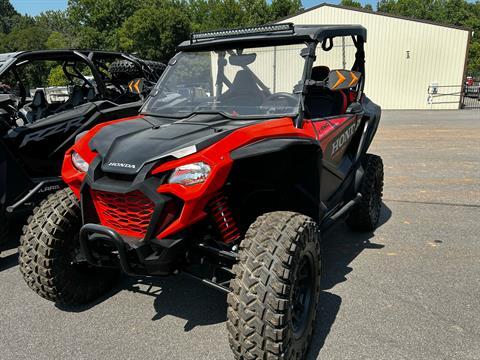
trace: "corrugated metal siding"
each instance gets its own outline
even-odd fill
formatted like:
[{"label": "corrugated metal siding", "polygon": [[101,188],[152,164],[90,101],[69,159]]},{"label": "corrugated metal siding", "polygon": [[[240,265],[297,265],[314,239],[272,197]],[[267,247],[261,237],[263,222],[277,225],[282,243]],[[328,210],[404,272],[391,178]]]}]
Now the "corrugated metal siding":
[{"label": "corrugated metal siding", "polygon": [[[368,36],[366,47],[366,94],[385,109],[458,109],[460,100],[458,96],[448,96],[435,99],[435,102],[448,102],[428,104],[428,88],[430,84],[435,83],[442,85],[458,85],[462,84],[466,50],[468,39],[468,31],[384,16],[328,6],[323,6],[283,21],[299,24],[359,24],[367,28]],[[351,65],[353,60],[347,51],[347,65]],[[406,58],[408,50],[410,58]]]}]

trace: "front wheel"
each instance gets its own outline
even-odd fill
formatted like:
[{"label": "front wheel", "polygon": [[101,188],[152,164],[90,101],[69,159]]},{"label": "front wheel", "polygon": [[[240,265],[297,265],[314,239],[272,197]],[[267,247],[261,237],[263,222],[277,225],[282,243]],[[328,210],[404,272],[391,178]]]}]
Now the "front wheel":
[{"label": "front wheel", "polygon": [[78,200],[70,189],[63,189],[51,195],[36,208],[33,215],[29,219],[20,241],[19,252],[19,260],[20,270],[28,286],[42,297],[60,304],[71,305],[78,305],[90,302],[98,298],[111,288],[118,277],[118,270],[92,267],[81,257],[78,236],[81,225],[81,214]]},{"label": "front wheel", "polygon": [[228,296],[228,326],[230,345],[237,359],[303,359],[307,351],[312,334],[320,290],[320,240],[317,225],[309,217],[296,213],[279,211],[262,215],[251,225],[244,239],[240,244],[239,261],[233,268],[236,277],[231,281],[232,292]]}]

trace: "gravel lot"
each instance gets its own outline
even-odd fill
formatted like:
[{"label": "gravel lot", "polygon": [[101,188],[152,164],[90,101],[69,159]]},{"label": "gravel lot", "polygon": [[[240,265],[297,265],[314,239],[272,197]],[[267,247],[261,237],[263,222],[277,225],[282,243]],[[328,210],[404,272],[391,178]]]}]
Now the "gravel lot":
[{"label": "gravel lot", "polygon": [[[320,311],[308,359],[480,359],[480,111],[467,111],[423,112],[385,112],[372,151],[382,155],[385,164],[386,178],[382,224],[374,234],[356,234],[341,223],[324,236],[324,267]],[[151,358],[158,359],[232,359],[225,328],[226,296],[180,276],[164,279],[126,278],[116,290],[100,301],[85,308],[61,309],[35,295],[23,281],[18,270],[15,247],[17,239],[13,238],[9,249],[0,255],[0,335],[0,359],[113,359]]]}]

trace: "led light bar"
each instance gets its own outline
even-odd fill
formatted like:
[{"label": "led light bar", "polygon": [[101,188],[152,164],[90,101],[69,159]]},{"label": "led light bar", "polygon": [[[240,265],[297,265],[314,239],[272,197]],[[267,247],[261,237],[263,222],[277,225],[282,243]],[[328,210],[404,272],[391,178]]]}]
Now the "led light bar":
[{"label": "led light bar", "polygon": [[248,35],[252,35],[275,32],[294,32],[294,27],[293,23],[287,23],[283,24],[265,25],[259,26],[242,28],[221,30],[215,31],[204,32],[194,33],[191,36],[191,42],[195,41],[209,39],[241,36]]}]

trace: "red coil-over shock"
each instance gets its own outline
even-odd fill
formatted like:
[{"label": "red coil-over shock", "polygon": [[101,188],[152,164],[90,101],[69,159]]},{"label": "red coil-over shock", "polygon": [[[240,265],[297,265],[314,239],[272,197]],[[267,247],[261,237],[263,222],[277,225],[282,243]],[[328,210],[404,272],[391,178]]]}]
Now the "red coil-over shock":
[{"label": "red coil-over shock", "polygon": [[227,244],[234,242],[240,238],[240,232],[236,222],[230,209],[228,205],[227,198],[223,192],[220,192],[214,196],[209,205],[210,212],[217,227],[221,235],[223,242]]}]

